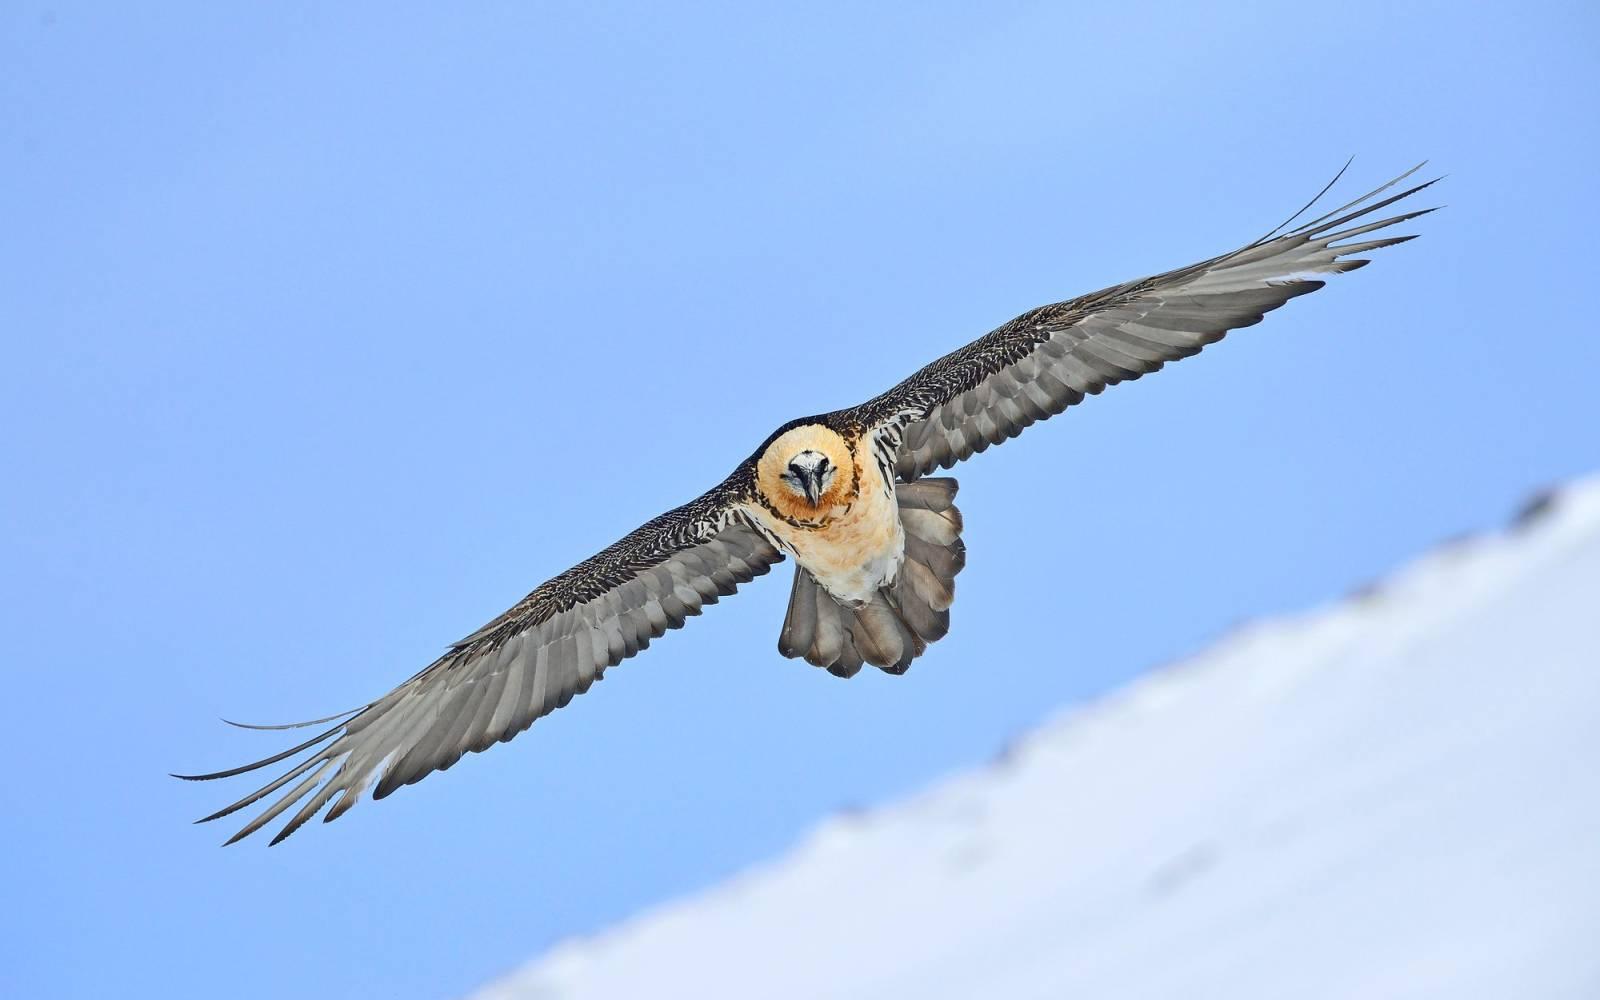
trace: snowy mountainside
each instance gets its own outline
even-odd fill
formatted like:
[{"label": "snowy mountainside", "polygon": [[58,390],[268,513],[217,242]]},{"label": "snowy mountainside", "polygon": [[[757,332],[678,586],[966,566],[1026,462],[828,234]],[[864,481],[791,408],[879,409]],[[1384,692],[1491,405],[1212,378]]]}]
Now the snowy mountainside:
[{"label": "snowy mountainside", "polygon": [[589,1000],[664,996],[750,998],[1403,998],[1600,998],[1600,478],[1567,489],[1517,527],[1439,549],[1369,591],[1326,609],[1249,626],[1188,661],[1153,674],[1030,735],[1002,760],[870,813],[827,820],[786,857],[697,895],[653,910],[601,936],[566,943],[477,994],[475,1000]]}]

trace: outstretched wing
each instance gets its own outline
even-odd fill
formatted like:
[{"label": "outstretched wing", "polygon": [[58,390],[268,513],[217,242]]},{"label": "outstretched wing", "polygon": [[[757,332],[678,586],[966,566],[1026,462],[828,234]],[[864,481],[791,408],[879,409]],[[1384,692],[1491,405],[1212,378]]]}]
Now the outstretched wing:
[{"label": "outstretched wing", "polygon": [[1280,235],[1275,232],[1238,250],[1200,263],[1033,310],[925,367],[888,392],[862,405],[856,412],[895,456],[897,478],[908,482],[1018,435],[1023,429],[1113,385],[1160,369],[1165,363],[1192,355],[1233,329],[1253,324],[1292,298],[1318,289],[1325,283],[1312,276],[1351,271],[1369,262],[1350,256],[1407,241],[1414,236],[1394,236],[1362,242],[1344,242],[1426,214],[1428,208],[1364,223],[1360,220],[1433,184],[1429,181],[1378,201],[1374,198],[1419,170],[1419,166],[1337,210]]},{"label": "outstretched wing", "polygon": [[375,799],[453,765],[463,755],[508,740],[589,687],[606,669],[639,652],[658,637],[779,562],[784,557],[736,513],[727,485],[653,520],[595,556],[540,586],[510,609],[452,647],[426,669],[317,736],[264,760],[212,774],[179,776],[193,781],[244,774],[314,751],[280,777],[201,821],[221,818],[290,787],[227,842],[239,841],[305,799],[272,842],[277,844],[331,802],[325,821],[335,819],[352,807],[376,777]]}]

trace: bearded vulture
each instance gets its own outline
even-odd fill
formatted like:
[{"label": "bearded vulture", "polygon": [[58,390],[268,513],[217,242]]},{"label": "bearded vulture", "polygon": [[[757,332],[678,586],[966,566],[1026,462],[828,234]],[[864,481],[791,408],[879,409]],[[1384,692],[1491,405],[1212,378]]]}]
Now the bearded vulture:
[{"label": "bearded vulture", "polygon": [[278,843],[326,807],[325,822],[345,814],[371,786],[376,799],[519,733],[590,687],[603,673],[786,558],[797,563],[778,649],[846,678],[868,663],[898,675],[948,630],[954,580],[965,560],[954,478],[928,477],[1114,385],[1156,371],[1324,284],[1320,276],[1351,271],[1369,262],[1360,255],[1414,238],[1390,235],[1361,240],[1433,209],[1372,216],[1433,184],[1434,180],[1379,198],[1422,165],[1323,217],[1286,230],[1306,209],[1261,239],[1212,259],[1028,311],[858,406],[794,420],[776,429],[731,475],[698,498],[657,517],[592,557],[549,580],[394,689],[356,710],[285,728],[333,723],[317,735],[266,759],[215,773],[177,776],[202,781],[236,776],[306,755],[279,777],[199,822],[218,819],[262,801],[268,804],[227,843],[244,838],[299,804],[271,843]]}]

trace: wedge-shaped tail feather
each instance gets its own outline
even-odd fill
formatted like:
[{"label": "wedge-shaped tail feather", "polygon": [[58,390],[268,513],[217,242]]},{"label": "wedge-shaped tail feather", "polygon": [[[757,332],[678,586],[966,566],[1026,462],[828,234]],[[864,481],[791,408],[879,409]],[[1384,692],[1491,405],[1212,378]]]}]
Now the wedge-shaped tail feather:
[{"label": "wedge-shaped tail feather", "polygon": [[862,606],[853,609],[837,602],[805,569],[797,566],[787,614],[779,640],[779,651],[787,657],[800,657],[840,677],[850,677],[868,663],[892,673],[903,673],[928,646],[949,631],[949,609],[954,597],[954,578],[965,564],[965,549],[960,537],[962,519],[953,501],[959,484],[952,478],[934,478],[898,485],[896,494],[905,538],[905,559],[894,581]]}]

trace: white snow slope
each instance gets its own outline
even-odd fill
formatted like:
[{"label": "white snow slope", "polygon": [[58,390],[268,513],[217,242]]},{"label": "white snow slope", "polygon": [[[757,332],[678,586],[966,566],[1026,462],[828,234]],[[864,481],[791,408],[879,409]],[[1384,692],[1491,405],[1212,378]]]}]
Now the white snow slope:
[{"label": "white snow slope", "polygon": [[478,994],[478,1000],[580,1000],[653,997],[818,998],[1600,998],[1600,478],[1562,492],[1551,508],[1517,528],[1439,549],[1369,593],[1325,610],[1248,627],[1192,660],[1154,674],[1027,737],[1008,758],[878,811],[827,821],[784,859],[593,938],[567,943]]}]

